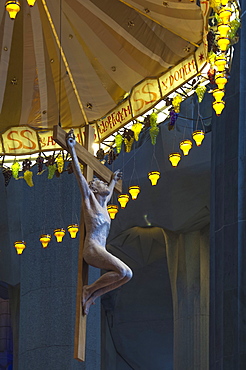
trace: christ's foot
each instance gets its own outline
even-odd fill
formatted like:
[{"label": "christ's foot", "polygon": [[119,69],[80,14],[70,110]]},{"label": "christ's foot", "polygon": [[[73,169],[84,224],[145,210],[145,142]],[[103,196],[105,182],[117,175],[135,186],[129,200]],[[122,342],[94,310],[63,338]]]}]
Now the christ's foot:
[{"label": "christ's foot", "polygon": [[91,298],[87,300],[83,305],[83,313],[84,315],[88,315],[90,306],[95,304],[94,300]]},{"label": "christ's foot", "polygon": [[84,306],[86,301],[87,301],[90,296],[89,290],[88,289],[88,285],[84,285],[83,287],[82,294],[82,306]]}]

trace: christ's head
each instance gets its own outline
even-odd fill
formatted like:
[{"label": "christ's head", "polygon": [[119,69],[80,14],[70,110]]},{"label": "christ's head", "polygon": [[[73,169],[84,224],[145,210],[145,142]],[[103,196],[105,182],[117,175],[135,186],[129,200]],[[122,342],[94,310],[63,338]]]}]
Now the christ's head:
[{"label": "christ's head", "polygon": [[98,194],[102,196],[106,196],[109,195],[110,191],[109,190],[108,184],[102,181],[97,178],[94,178],[91,182],[90,180],[89,186],[92,191],[94,194]]}]

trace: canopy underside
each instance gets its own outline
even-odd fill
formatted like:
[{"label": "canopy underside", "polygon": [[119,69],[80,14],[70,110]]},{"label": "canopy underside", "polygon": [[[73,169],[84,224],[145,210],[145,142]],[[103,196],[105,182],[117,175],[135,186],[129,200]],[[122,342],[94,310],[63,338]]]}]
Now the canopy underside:
[{"label": "canopy underside", "polygon": [[202,40],[204,23],[201,8],[189,0],[174,0],[166,2],[159,0],[131,0],[127,2],[116,0],[37,0],[35,6],[30,8],[25,0],[21,1],[21,10],[14,21],[10,19],[3,4],[0,8],[0,43],[1,47],[0,78],[2,88],[0,92],[0,132],[10,127],[21,125],[29,125],[35,128],[51,128],[60,121],[62,127],[77,127],[100,118],[121,101],[134,85],[147,77],[156,76],[166,71],[193,52]]}]

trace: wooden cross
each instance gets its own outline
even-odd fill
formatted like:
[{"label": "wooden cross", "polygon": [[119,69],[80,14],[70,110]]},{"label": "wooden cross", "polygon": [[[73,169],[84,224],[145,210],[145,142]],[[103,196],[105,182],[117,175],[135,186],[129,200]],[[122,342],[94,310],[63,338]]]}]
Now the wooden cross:
[{"label": "wooden cross", "polygon": [[[86,315],[83,315],[82,310],[82,294],[83,286],[88,283],[88,266],[83,259],[83,254],[85,234],[85,229],[83,217],[83,210],[81,211],[80,226],[80,239],[79,244],[78,267],[77,289],[76,298],[76,315],[75,326],[74,349],[74,358],[81,361],[85,361],[86,324]],[[109,183],[111,180],[113,173],[106,167],[95,157],[90,152],[92,149],[92,144],[94,141],[94,129],[88,124],[85,131],[85,143],[83,147],[77,142],[75,148],[79,162],[85,166],[84,176],[88,182],[93,178],[93,172],[102,180]],[[53,131],[53,138],[63,149],[68,150],[66,142],[66,132],[59,126],[54,126]],[[121,180],[116,183],[115,188],[120,194],[122,191],[122,182]]]}]

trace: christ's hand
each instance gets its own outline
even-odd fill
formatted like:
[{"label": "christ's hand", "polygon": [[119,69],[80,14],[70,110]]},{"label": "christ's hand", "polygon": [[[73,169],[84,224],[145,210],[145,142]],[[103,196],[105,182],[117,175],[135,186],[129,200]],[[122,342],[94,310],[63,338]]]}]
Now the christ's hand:
[{"label": "christ's hand", "polygon": [[74,130],[72,129],[67,133],[66,137],[66,141],[69,148],[71,148],[75,147],[76,143],[74,132]]},{"label": "christ's hand", "polygon": [[113,180],[117,181],[116,182],[122,178],[122,172],[120,170],[116,170],[113,175]]}]

